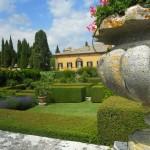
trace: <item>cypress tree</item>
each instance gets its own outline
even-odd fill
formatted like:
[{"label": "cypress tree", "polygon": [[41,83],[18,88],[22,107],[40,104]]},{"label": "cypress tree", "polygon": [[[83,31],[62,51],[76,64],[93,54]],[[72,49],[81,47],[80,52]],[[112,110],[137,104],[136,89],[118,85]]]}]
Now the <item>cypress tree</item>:
[{"label": "cypress tree", "polygon": [[50,67],[50,60],[51,52],[50,52],[48,44],[47,39],[46,33],[43,31],[42,30],[38,31],[35,35],[35,41],[33,45],[32,60],[33,62],[32,63],[34,68],[37,69],[44,70],[48,70]]},{"label": "cypress tree", "polygon": [[22,42],[22,46],[20,47],[22,47],[21,51],[20,62],[20,68],[22,68],[22,69],[27,67],[29,62],[29,56],[28,55],[29,51],[28,53],[29,49],[28,44],[25,38]]},{"label": "cypress tree", "polygon": [[4,66],[4,48],[5,42],[4,44],[4,39],[2,38],[1,51],[1,66]]},{"label": "cypress tree", "polygon": [[4,61],[4,67],[9,67],[11,64],[11,53],[8,41],[6,40],[5,44],[4,45],[4,55],[3,53]]},{"label": "cypress tree", "polygon": [[17,59],[16,53],[13,47],[13,44],[11,36],[10,35],[9,46],[10,53],[11,59],[11,66],[14,66],[16,62],[16,58]]},{"label": "cypress tree", "polygon": [[20,68],[20,62],[22,49],[22,42],[19,40],[18,39],[17,46],[17,63]]},{"label": "cypress tree", "polygon": [[58,54],[56,53],[60,53],[60,51],[58,45],[57,45],[55,53]]}]

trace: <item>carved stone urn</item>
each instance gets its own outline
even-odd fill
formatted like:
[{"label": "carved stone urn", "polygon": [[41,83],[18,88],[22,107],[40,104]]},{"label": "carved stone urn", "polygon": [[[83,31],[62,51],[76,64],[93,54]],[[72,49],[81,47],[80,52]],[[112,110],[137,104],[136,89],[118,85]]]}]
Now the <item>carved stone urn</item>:
[{"label": "carved stone urn", "polygon": [[[140,5],[136,5],[127,9],[124,16],[111,16],[103,20],[99,30],[96,34],[96,38],[100,41],[108,45],[112,45],[111,51],[103,55],[99,62],[98,71],[105,85],[120,95],[129,98],[133,100],[141,101],[145,106],[150,106],[150,9],[141,7]],[[130,141],[128,144],[130,150],[150,150],[150,129],[145,129],[147,130],[137,132],[130,136]],[[147,124],[150,124],[150,115],[147,119]]]},{"label": "carved stone urn", "polygon": [[123,96],[128,97],[134,100],[138,100],[142,102],[142,103],[146,105],[150,105],[150,9],[141,7],[139,4],[135,6],[131,7],[126,11],[124,16],[120,17],[121,16],[111,16],[105,19],[102,23],[99,31],[96,35],[99,41],[103,42],[109,45],[113,45],[112,51],[104,55],[100,61],[98,69],[100,75],[104,83],[110,88],[119,94]]}]

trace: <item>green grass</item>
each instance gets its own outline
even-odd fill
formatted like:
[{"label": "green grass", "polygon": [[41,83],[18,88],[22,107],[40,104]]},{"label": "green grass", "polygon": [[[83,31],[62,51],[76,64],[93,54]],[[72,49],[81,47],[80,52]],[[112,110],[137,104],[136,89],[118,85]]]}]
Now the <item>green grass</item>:
[{"label": "green grass", "polygon": [[85,101],[86,102],[76,103],[54,103],[44,107],[42,106],[38,106],[33,108],[27,111],[30,111],[28,112],[44,113],[50,113],[63,115],[68,116],[73,116],[86,117],[84,116],[88,117],[92,117],[94,119],[96,118],[98,107],[99,109],[100,104],[97,104]]},{"label": "green grass", "polygon": [[[51,112],[50,108],[48,113],[42,111],[42,108],[38,107],[39,111],[41,108],[41,112],[34,112],[33,109],[29,111],[22,111],[4,110],[0,109],[0,129],[10,131],[31,134],[44,136],[57,138],[71,140],[86,142],[93,143],[97,143],[97,137],[96,120],[96,116],[90,117],[81,115],[79,116],[75,116],[76,109],[73,117],[73,115],[63,115],[51,113]],[[65,113],[66,114],[70,113],[68,109],[68,112]],[[96,108],[95,110],[95,115],[96,113]]]}]

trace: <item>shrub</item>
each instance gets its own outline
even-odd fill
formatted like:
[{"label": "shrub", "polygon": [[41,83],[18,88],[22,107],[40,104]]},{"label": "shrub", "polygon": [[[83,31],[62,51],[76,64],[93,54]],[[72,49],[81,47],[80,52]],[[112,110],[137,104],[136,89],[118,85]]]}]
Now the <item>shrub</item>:
[{"label": "shrub", "polygon": [[88,79],[87,77],[87,82],[92,83],[100,83],[101,81],[100,77],[89,77]]},{"label": "shrub", "polygon": [[52,89],[52,94],[55,102],[58,103],[76,103],[84,101],[85,99],[86,90],[84,86],[66,86],[68,87],[60,86],[53,86]]},{"label": "shrub", "polygon": [[81,76],[86,72],[89,78],[90,77],[98,77],[98,75],[97,68],[93,67],[85,67],[77,70],[77,74],[79,74]]},{"label": "shrub", "polygon": [[26,70],[22,70],[20,71],[24,74],[24,78],[29,78],[35,81],[40,79],[41,78],[40,71],[32,69],[24,69]]},{"label": "shrub", "polygon": [[136,130],[140,129],[147,128],[147,127],[144,121],[144,114],[146,113],[140,103],[135,102],[127,100],[127,99],[114,96],[116,97],[111,97],[108,99],[103,103],[101,105],[98,111],[97,115],[98,137],[99,143],[106,145],[112,145],[114,141],[128,141],[128,136],[134,132]]},{"label": "shrub", "polygon": [[4,99],[0,101],[0,108],[14,109],[19,110],[25,110],[35,106],[37,104],[35,100],[33,98],[29,97],[22,96],[24,97],[12,97],[2,98]]},{"label": "shrub", "polygon": [[[40,79],[40,72],[33,70],[23,70],[19,71],[15,70],[17,71],[7,70],[0,70],[0,86],[5,86],[7,82],[8,81],[9,84],[10,82],[11,81],[11,84],[13,79],[15,81],[19,84],[22,84],[23,80],[27,78],[29,79],[36,80]],[[8,80],[10,80],[9,82]]]},{"label": "shrub", "polygon": [[6,85],[8,86],[12,86],[10,87],[17,85],[18,82],[16,80],[10,79],[9,81],[8,79]]},{"label": "shrub", "polygon": [[32,79],[28,78],[27,78],[23,80],[23,84],[24,83],[26,87],[28,87],[32,88],[31,85],[33,81]]},{"label": "shrub", "polygon": [[93,86],[90,90],[90,95],[92,98],[92,102],[95,103],[99,103],[103,101],[105,99],[113,95],[113,93],[108,89],[102,85],[95,85],[97,86]]}]

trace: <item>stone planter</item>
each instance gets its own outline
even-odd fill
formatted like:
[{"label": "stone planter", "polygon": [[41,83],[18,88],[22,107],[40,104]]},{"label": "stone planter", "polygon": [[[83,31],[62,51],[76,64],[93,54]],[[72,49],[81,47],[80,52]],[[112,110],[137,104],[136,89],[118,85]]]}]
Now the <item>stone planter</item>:
[{"label": "stone planter", "polygon": [[39,105],[46,105],[46,96],[38,96]]},{"label": "stone planter", "polygon": [[143,104],[150,105],[150,9],[146,8],[142,8],[141,6],[137,5],[130,8],[126,11],[125,16],[119,17],[121,16],[111,16],[107,18],[103,21],[99,31],[96,35],[98,39],[106,44],[113,45],[112,51],[104,55],[100,61],[98,69],[101,77],[104,83],[110,88],[119,94],[132,99],[142,101]]}]

